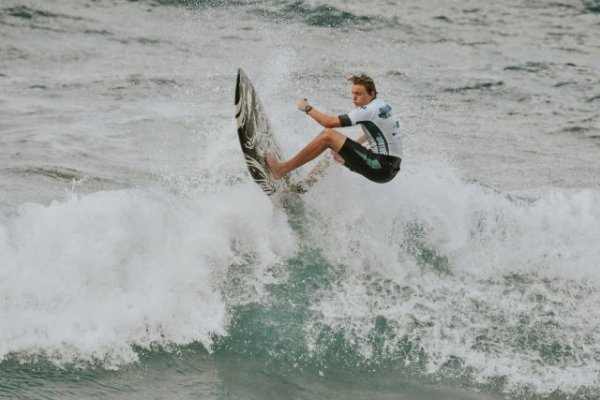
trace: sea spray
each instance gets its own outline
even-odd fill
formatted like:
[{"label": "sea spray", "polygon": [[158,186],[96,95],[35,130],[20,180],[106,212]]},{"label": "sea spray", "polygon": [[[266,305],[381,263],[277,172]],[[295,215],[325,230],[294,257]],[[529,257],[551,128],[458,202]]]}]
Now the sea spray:
[{"label": "sea spray", "polygon": [[[283,212],[273,209],[272,204],[246,185],[214,197],[208,196],[201,199],[178,198],[166,193],[129,190],[97,193],[54,202],[47,206],[32,203],[21,206],[18,211],[3,218],[1,267],[2,319],[1,358],[11,354],[42,354],[59,364],[83,361],[102,361],[107,367],[118,366],[138,359],[132,346],[147,347],[199,342],[210,350],[212,334],[225,334],[226,311],[218,289],[220,271],[236,261],[242,252],[252,253],[255,268],[271,264],[294,247],[294,238],[286,226]],[[252,204],[241,199],[250,196],[258,197]]]}]

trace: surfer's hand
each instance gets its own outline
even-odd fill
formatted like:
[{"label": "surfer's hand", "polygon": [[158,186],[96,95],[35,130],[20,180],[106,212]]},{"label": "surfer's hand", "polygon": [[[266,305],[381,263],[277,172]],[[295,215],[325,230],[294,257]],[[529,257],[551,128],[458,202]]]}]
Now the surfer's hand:
[{"label": "surfer's hand", "polygon": [[297,106],[298,110],[303,111],[301,112],[306,112],[306,108],[309,104],[307,100],[308,99],[302,99],[298,101]]}]

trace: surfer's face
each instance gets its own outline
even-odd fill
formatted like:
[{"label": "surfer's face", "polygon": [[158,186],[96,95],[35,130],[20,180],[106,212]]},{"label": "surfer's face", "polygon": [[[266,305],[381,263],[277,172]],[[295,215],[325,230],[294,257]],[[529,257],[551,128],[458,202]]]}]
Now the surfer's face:
[{"label": "surfer's face", "polygon": [[375,93],[369,94],[366,89],[363,85],[352,85],[352,100],[355,107],[365,106],[371,102],[375,96]]}]

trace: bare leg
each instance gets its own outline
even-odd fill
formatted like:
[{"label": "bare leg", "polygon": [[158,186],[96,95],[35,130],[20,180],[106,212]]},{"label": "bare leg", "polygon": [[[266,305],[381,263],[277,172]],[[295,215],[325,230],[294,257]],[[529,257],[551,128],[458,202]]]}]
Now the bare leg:
[{"label": "bare leg", "polygon": [[305,188],[309,188],[313,186],[323,175],[324,171],[331,165],[332,161],[334,161],[342,165],[346,165],[344,159],[332,150],[324,157],[317,164],[308,174],[302,182],[302,186]]},{"label": "bare leg", "polygon": [[324,157],[319,160],[317,164],[308,174],[302,182],[302,185],[305,189],[313,186],[323,174],[326,169],[331,165],[332,158],[331,157],[331,152]]},{"label": "bare leg", "polygon": [[269,168],[274,179],[280,179],[284,176],[320,155],[324,151],[329,148],[336,152],[339,152],[347,137],[339,132],[331,129],[325,129],[299,152],[296,156],[285,162],[280,162],[271,155],[267,155],[266,160]]}]

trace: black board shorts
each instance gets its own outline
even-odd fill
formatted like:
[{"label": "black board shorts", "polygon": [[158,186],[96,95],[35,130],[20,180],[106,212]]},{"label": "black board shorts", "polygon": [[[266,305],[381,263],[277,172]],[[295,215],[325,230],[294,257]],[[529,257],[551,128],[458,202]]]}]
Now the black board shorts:
[{"label": "black board shorts", "polygon": [[352,171],[360,174],[372,181],[379,183],[383,183],[391,181],[400,170],[401,159],[397,157],[380,154],[374,152],[349,138],[347,138],[344,143],[338,154],[344,159],[346,167]]}]

